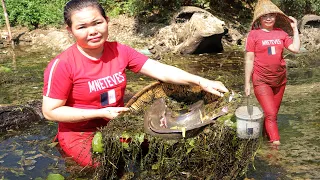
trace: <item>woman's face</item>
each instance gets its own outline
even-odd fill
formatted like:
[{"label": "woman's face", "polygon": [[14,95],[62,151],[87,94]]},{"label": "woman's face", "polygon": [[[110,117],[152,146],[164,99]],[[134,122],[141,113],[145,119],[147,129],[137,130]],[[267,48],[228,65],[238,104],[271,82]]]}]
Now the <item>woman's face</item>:
[{"label": "woman's face", "polygon": [[96,49],[102,47],[105,41],[107,40],[108,36],[108,21],[100,14],[99,10],[93,7],[87,7],[80,10],[73,11],[71,15],[72,26],[67,29],[73,34],[76,39],[77,43],[81,48],[86,49]]},{"label": "woman's face", "polygon": [[267,29],[272,29],[275,23],[276,17],[276,13],[268,13],[270,14],[266,14],[260,17],[260,23],[262,27],[262,28]]}]

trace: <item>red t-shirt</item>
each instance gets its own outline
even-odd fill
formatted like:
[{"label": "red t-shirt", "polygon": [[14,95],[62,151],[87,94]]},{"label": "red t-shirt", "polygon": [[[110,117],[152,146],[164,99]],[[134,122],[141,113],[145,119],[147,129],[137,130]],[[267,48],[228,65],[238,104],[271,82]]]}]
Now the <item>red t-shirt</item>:
[{"label": "red t-shirt", "polygon": [[253,85],[258,85],[262,83],[266,83],[272,86],[279,86],[287,82],[286,75],[286,63],[283,57],[283,50],[293,43],[293,40],[289,37],[287,33],[281,29],[277,28],[269,32],[264,31],[260,29],[250,31],[247,37],[246,44],[246,52],[254,52],[255,58],[254,56],[254,61],[253,74],[252,79]]},{"label": "red t-shirt", "polygon": [[[102,56],[98,61],[91,60],[82,54],[78,49],[76,44],[75,44],[54,58],[48,65],[44,73],[44,82],[43,95],[52,98],[57,99],[66,100],[66,106],[87,109],[97,109],[110,106],[115,107],[124,106],[123,98],[126,86],[126,77],[125,70],[128,69],[134,72],[139,72],[143,65],[147,61],[148,57],[129,47],[116,42],[105,42],[104,47],[104,51]],[[59,131],[91,131],[99,127],[107,124],[107,121],[102,119],[97,119],[75,123],[59,123]]]}]

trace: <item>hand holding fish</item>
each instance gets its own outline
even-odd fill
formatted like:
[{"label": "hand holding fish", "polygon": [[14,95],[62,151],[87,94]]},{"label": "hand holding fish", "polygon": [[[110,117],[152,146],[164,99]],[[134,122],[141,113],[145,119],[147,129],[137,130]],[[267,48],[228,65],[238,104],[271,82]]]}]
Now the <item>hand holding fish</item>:
[{"label": "hand holding fish", "polygon": [[225,87],[223,83],[219,81],[214,81],[203,78],[200,78],[199,81],[198,85],[204,90],[211,93],[216,95],[219,96],[223,97],[225,95],[223,94],[230,91]]}]

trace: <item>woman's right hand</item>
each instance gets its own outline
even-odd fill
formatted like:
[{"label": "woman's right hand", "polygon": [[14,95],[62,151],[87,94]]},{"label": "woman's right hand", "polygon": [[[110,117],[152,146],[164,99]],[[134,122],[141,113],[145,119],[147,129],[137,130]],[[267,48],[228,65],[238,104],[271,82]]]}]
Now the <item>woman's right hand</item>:
[{"label": "woman's right hand", "polygon": [[223,96],[223,93],[229,92],[229,90],[225,87],[223,83],[219,81],[215,81],[204,78],[200,78],[199,81],[198,85],[204,90],[211,93],[219,96]]},{"label": "woman's right hand", "polygon": [[104,118],[111,119],[115,118],[116,117],[122,112],[130,111],[129,110],[129,108],[123,107],[108,107],[100,109],[100,112]]}]

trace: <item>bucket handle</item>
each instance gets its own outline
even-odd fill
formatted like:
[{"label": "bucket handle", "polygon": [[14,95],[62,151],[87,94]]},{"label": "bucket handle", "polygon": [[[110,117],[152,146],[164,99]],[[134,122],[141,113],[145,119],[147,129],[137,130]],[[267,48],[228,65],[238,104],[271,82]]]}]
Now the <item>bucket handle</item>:
[{"label": "bucket handle", "polygon": [[247,96],[247,109],[248,113],[250,116],[251,119],[251,115],[253,114],[253,107],[254,106],[250,105],[250,96],[251,95]]}]

